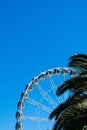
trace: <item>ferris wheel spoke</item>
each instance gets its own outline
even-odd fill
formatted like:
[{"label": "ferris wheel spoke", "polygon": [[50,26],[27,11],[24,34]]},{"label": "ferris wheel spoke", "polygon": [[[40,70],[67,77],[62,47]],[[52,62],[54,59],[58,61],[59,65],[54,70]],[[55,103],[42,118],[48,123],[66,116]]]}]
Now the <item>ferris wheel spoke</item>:
[{"label": "ferris wheel spoke", "polygon": [[50,122],[51,121],[47,118],[37,117],[27,116],[23,116],[23,119],[27,120],[38,121],[46,122]]},{"label": "ferris wheel spoke", "polygon": [[31,98],[30,98],[25,102],[29,102],[27,103],[34,105],[39,108],[46,111],[47,112],[49,113],[53,110],[49,108],[41,103],[40,103],[36,101]]},{"label": "ferris wheel spoke", "polygon": [[52,78],[50,78],[50,81],[51,85],[50,85],[53,90],[54,93],[54,95],[57,88],[57,86],[54,82]]},{"label": "ferris wheel spoke", "polygon": [[[54,92],[53,92],[55,96],[56,92],[56,88],[58,87],[55,83],[51,77],[50,80],[51,85],[49,85],[53,88]],[[64,100],[61,96],[59,97],[56,96],[56,98],[59,103],[64,102]]]},{"label": "ferris wheel spoke", "polygon": [[[53,93],[55,97],[57,85],[55,84],[52,78],[50,78],[50,83],[51,83],[50,87],[53,89]],[[59,104],[60,102],[61,104],[61,100],[64,100],[56,96],[56,98]]]},{"label": "ferris wheel spoke", "polygon": [[54,109],[56,105],[57,107],[57,103],[52,99],[54,98],[51,98],[47,92],[43,89],[42,88],[41,86],[38,86],[38,89],[40,93],[49,104],[50,104]]}]

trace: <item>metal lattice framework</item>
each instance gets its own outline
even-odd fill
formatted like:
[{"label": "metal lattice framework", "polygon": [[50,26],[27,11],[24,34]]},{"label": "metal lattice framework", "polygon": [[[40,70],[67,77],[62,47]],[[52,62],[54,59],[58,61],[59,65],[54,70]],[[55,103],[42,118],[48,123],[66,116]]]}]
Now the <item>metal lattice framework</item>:
[{"label": "metal lattice framework", "polygon": [[[54,122],[53,120],[51,121],[48,119],[49,115],[56,106],[62,102],[67,98],[68,98],[69,92],[65,92],[67,93],[63,96],[57,97],[55,94],[55,93],[60,81],[60,78],[58,83],[58,80],[59,76],[62,80],[63,77],[63,81],[60,82],[62,83],[65,79],[65,77],[69,78],[73,76],[76,76],[78,73],[74,70],[70,68],[60,67],[56,67],[58,68],[47,69],[49,70],[40,73],[40,74],[33,78],[31,82],[27,84],[24,90],[21,94],[21,96],[17,106],[16,118],[17,122],[16,123],[15,130],[23,130],[23,127],[26,130],[42,130],[41,126],[40,128],[40,124],[43,121],[46,128],[46,130],[50,130],[52,129],[47,127],[49,126],[52,127],[52,122]],[[28,129],[26,125],[25,127],[23,123],[25,123],[24,120],[28,120],[31,122],[27,124],[29,125]],[[46,85],[49,79],[49,81],[50,81],[48,85]],[[35,124],[30,123],[32,122],[35,122]],[[29,105],[28,109],[26,109],[28,105]],[[43,128],[43,124],[42,123],[41,125]],[[26,111],[29,111],[28,114]],[[43,83],[44,84],[44,88],[43,85]],[[45,123],[46,124],[47,123],[47,125],[45,125]],[[27,115],[25,114],[27,113]],[[44,83],[45,82],[45,85]]]}]

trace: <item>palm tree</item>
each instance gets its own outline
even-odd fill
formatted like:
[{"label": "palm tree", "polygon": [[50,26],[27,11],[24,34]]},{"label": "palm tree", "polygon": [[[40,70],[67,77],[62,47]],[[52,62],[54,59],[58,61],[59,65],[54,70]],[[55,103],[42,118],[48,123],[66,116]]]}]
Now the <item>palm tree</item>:
[{"label": "palm tree", "polygon": [[87,130],[87,55],[85,54],[78,54],[70,57],[70,60],[68,66],[73,68],[77,70],[78,71],[78,75],[72,78],[71,78],[63,83],[63,84],[59,86],[57,90],[56,95],[59,96],[66,92],[68,90],[73,94],[64,102],[57,106],[50,115],[49,118],[50,119],[54,118],[55,119],[55,123],[53,127],[53,130]]}]

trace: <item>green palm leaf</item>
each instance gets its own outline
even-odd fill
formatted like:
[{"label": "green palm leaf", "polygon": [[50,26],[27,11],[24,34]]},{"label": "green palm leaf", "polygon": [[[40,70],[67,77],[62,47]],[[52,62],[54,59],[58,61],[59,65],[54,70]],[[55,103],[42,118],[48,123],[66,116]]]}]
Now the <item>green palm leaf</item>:
[{"label": "green palm leaf", "polygon": [[72,92],[73,95],[69,97],[66,101],[57,106],[50,115],[49,118],[50,119],[54,118],[55,119],[55,123],[52,130],[87,130],[87,55],[85,54],[77,54],[72,56],[71,55],[69,63],[69,67],[73,67],[74,69],[78,70],[78,75],[72,78],[71,78],[63,83],[63,84],[59,86],[56,92],[57,96],[59,96],[68,90]]},{"label": "green palm leaf", "polygon": [[76,54],[78,55],[74,55],[70,57],[70,60],[68,65],[71,67],[73,67],[81,71],[83,71],[87,70],[87,55],[85,54]]}]

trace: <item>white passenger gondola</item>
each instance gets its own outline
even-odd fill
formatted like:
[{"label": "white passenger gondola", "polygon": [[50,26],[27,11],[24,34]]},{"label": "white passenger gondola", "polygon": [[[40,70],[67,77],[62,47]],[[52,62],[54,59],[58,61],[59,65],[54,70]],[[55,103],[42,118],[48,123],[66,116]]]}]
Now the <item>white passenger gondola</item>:
[{"label": "white passenger gondola", "polygon": [[52,73],[53,73],[52,69],[48,69],[50,70],[46,71],[46,77],[52,77]]},{"label": "white passenger gondola", "polygon": [[24,92],[22,92],[21,97],[21,99],[27,100],[28,98],[28,93]]},{"label": "white passenger gondola", "polygon": [[23,109],[24,107],[24,103],[21,101],[19,101],[18,104],[18,109]]},{"label": "white passenger gondola", "polygon": [[67,68],[63,68],[62,70],[62,74],[65,76],[68,75],[68,69]]},{"label": "white passenger gondola", "polygon": [[70,70],[70,76],[72,77],[77,75],[77,72],[74,70]]},{"label": "white passenger gondola", "polygon": [[23,130],[23,126],[21,122],[17,122],[15,128],[15,130]]},{"label": "white passenger gondola", "polygon": [[16,118],[17,120],[21,120],[22,118],[22,111],[17,111],[16,114]]},{"label": "white passenger gondola", "polygon": [[30,83],[26,85],[26,89],[24,89],[28,91],[26,92],[31,92],[33,90],[32,87],[32,83]]},{"label": "white passenger gondola", "polygon": [[55,68],[54,71],[54,75],[56,76],[60,75],[60,68]]},{"label": "white passenger gondola", "polygon": [[44,80],[46,75],[45,73],[41,73],[38,78],[40,80]]},{"label": "white passenger gondola", "polygon": [[38,86],[38,79],[37,78],[33,78],[32,81],[32,86]]}]

